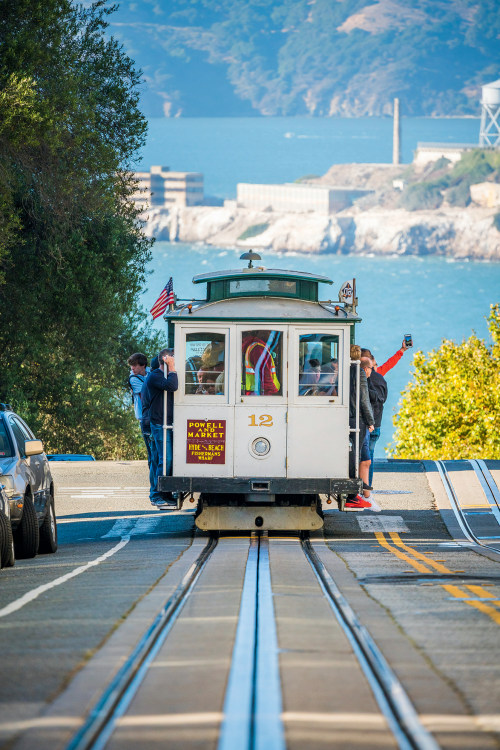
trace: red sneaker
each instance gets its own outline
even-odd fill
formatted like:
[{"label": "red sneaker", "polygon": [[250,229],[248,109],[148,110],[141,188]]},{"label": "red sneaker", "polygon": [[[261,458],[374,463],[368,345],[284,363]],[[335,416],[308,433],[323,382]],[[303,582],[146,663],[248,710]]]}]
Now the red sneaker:
[{"label": "red sneaker", "polygon": [[361,510],[370,509],[372,506],[371,502],[358,494],[355,499],[352,500],[348,499],[345,504],[345,510],[356,510],[360,511]]}]

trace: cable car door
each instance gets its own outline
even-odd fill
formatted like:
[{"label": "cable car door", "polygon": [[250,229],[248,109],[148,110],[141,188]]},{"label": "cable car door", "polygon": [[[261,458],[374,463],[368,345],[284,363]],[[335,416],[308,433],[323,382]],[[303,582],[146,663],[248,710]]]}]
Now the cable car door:
[{"label": "cable car door", "polygon": [[176,326],[176,359],[178,363],[179,388],[174,397],[173,475],[185,476],[231,477],[233,473],[233,459],[232,452],[234,411],[231,404],[231,382],[234,377],[231,363],[229,327],[193,323]]},{"label": "cable car door", "polygon": [[263,323],[237,326],[236,346],[239,356],[234,426],[234,475],[245,477],[286,477],[287,358],[288,354],[287,327]]},{"label": "cable car door", "polygon": [[336,328],[311,325],[293,329],[290,333],[289,372],[289,397],[287,435],[287,478],[301,478],[348,477],[349,424],[348,419],[349,389],[349,329]]}]

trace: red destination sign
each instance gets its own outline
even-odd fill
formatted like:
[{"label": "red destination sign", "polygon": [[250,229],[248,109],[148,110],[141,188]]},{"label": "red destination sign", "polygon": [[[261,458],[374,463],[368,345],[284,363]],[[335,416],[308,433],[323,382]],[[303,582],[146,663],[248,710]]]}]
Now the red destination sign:
[{"label": "red destination sign", "polygon": [[226,420],[187,420],[187,430],[186,463],[195,464],[199,463],[212,464],[225,464]]}]

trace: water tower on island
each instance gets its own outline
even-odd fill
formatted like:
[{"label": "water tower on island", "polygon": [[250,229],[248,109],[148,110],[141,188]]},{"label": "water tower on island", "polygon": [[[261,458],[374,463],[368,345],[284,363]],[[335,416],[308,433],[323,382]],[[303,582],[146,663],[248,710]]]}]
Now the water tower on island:
[{"label": "water tower on island", "polygon": [[482,106],[480,133],[480,138],[479,142],[480,146],[491,146],[500,148],[500,78],[492,83],[482,86],[482,98],[481,102]]}]

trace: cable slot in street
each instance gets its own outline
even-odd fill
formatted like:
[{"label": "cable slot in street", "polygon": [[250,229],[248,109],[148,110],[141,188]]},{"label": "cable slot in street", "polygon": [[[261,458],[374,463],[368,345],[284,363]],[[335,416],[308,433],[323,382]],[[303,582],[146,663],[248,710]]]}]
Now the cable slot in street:
[{"label": "cable slot in street", "polygon": [[271,747],[275,750],[282,750],[286,747],[282,717],[281,686],[278,659],[278,648],[269,562],[269,548],[267,535],[254,534],[251,539],[245,574],[236,636],[227,688],[224,703],[224,715],[217,750],[263,750]]}]

